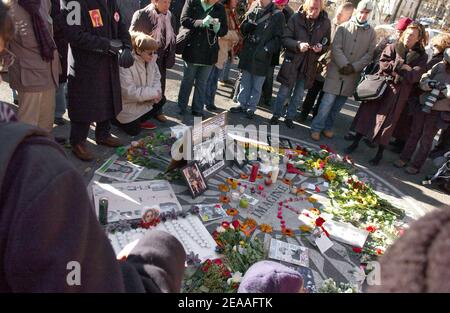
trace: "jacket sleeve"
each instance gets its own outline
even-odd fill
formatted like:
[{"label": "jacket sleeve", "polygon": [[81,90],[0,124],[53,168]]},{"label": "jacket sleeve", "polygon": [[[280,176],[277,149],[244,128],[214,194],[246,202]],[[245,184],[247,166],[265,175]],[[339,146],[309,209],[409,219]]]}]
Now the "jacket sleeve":
[{"label": "jacket sleeve", "polygon": [[[102,53],[107,53],[110,46],[110,42],[108,38],[103,37],[93,34],[87,30],[87,26],[90,21],[88,10],[85,1],[75,0],[63,0],[65,5],[62,11],[66,22],[64,24],[66,37],[71,46],[91,51]],[[77,25],[76,20],[77,7],[81,8],[80,25]]]},{"label": "jacket sleeve", "polygon": [[414,66],[413,67],[407,64],[403,64],[398,72],[399,75],[403,77],[404,80],[411,84],[418,83],[422,75],[426,70],[426,63],[427,59],[425,54],[423,57],[422,55],[421,61],[418,65]]},{"label": "jacket sleeve", "polygon": [[220,23],[220,28],[217,34],[218,37],[223,37],[227,35],[228,31],[228,24],[227,19],[226,12],[223,6],[224,5],[220,6],[220,15],[219,19],[221,24]]},{"label": "jacket sleeve", "polygon": [[9,180],[9,185],[14,191],[14,200],[2,209],[2,219],[8,215],[8,241],[4,256],[4,270],[8,284],[13,292],[123,292],[123,278],[113,250],[96,217],[82,177],[61,152],[54,148],[41,144],[23,144],[15,154],[11,169],[17,168]]},{"label": "jacket sleeve", "polygon": [[[134,67],[134,65],[130,68],[120,68],[120,79],[122,95],[124,98],[138,102],[149,101],[153,99],[158,95],[158,91],[153,84],[146,86],[137,86],[132,75],[132,71]],[[161,87],[159,84],[159,91],[161,91]]]},{"label": "jacket sleeve", "polygon": [[355,71],[358,72],[362,71],[365,67],[371,63],[373,59],[373,55],[375,50],[376,44],[376,36],[375,31],[371,28],[369,43],[369,45],[367,49],[362,58],[352,64]]},{"label": "jacket sleeve", "polygon": [[290,51],[295,53],[299,53],[298,42],[295,38],[295,17],[298,16],[296,12],[289,20],[287,24],[287,27],[285,27],[282,38],[282,43],[284,47]]},{"label": "jacket sleeve", "polygon": [[268,49],[268,52],[272,54],[277,52],[280,48],[281,44],[281,39],[283,35],[283,31],[285,23],[284,15],[280,12],[274,15],[274,23],[275,25],[273,34],[270,40],[266,42],[264,46]]},{"label": "jacket sleeve", "polygon": [[335,33],[332,44],[332,59],[340,69],[350,63],[344,53],[343,49],[344,37],[343,38],[344,29],[342,26],[338,26]]},{"label": "jacket sleeve", "polygon": [[393,44],[388,44],[383,51],[380,57],[379,63],[380,67],[380,71],[386,75],[392,75],[394,70],[396,55],[395,48],[394,50]]},{"label": "jacket sleeve", "polygon": [[426,91],[430,91],[431,89],[428,84],[428,83],[434,75],[436,70],[435,71],[435,67],[434,67],[422,75],[421,80],[420,78],[419,86],[422,90]]},{"label": "jacket sleeve", "polygon": [[189,29],[199,28],[202,27],[202,21],[201,19],[195,20],[197,19],[192,18],[193,14],[193,7],[194,3],[193,0],[187,0],[184,5],[182,11],[180,19],[181,23],[181,25]]},{"label": "jacket sleeve", "polygon": [[[127,29],[124,18],[120,18],[119,22],[118,23],[118,36],[119,38],[122,42],[124,47],[126,47],[131,50],[132,49],[130,33],[129,34],[129,29]],[[119,7],[117,6],[117,2],[115,2],[116,6],[114,10],[115,12],[119,11]]]}]

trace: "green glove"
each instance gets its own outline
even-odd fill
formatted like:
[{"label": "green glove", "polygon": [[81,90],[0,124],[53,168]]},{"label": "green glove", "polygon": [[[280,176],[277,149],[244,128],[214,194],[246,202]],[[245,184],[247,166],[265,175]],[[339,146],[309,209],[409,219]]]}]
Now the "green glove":
[{"label": "green glove", "polygon": [[213,31],[217,34],[220,29],[221,24],[219,23],[221,22],[214,24],[213,27]]},{"label": "green glove", "polygon": [[202,26],[205,27],[209,27],[211,23],[211,21],[214,19],[209,15],[207,15],[202,21]]}]

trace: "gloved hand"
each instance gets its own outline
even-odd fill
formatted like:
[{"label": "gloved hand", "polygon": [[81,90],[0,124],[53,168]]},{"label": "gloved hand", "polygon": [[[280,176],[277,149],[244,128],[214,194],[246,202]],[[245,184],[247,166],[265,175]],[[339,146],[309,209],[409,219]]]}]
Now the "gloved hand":
[{"label": "gloved hand", "polygon": [[126,48],[122,50],[122,52],[119,57],[119,66],[124,68],[128,68],[132,66],[134,63],[134,59],[130,49],[128,48]]},{"label": "gloved hand", "polygon": [[209,28],[210,25],[213,19],[210,15],[207,15],[202,21],[202,26],[208,28]]},{"label": "gloved hand", "polygon": [[217,24],[216,22],[213,26],[213,31],[217,34],[220,29],[221,24],[219,21]]},{"label": "gloved hand", "polygon": [[342,67],[339,71],[340,74],[345,75],[349,75],[354,73],[355,71],[352,65],[353,64],[347,64],[346,66]]},{"label": "gloved hand", "polygon": [[123,46],[123,45],[122,41],[117,39],[112,39],[114,40],[110,40],[109,54],[110,52],[113,55],[118,55]]}]

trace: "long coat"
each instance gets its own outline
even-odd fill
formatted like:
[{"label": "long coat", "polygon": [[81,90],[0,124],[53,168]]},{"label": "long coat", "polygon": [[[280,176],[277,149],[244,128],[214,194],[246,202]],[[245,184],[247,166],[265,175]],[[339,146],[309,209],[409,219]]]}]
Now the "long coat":
[{"label": "long coat", "polygon": [[[114,117],[122,110],[118,57],[109,54],[110,40],[115,39],[121,40],[125,46],[131,47],[130,36],[122,20],[115,0],[100,0],[75,0],[81,6],[81,26],[73,23],[66,23],[65,33],[70,44],[69,58],[68,91],[68,112],[71,120],[81,122],[105,121]],[[66,8],[65,15],[69,13]],[[99,12],[101,19],[97,18]]]},{"label": "long coat", "polygon": [[[323,90],[325,92],[336,95],[340,95],[348,97],[352,96],[357,86],[360,76],[361,71],[372,61],[373,53],[376,42],[376,35],[374,30],[371,26],[365,27],[359,27],[351,20],[338,26],[332,42],[331,57],[331,61],[328,65],[327,70],[327,74]],[[344,75],[339,73],[339,69],[345,66],[349,63],[353,65],[355,72],[349,75]]]},{"label": "long coat", "polygon": [[[330,36],[331,28],[330,21],[326,12],[322,11],[315,22],[312,30],[308,29],[305,12],[302,9],[291,17],[284,32],[282,42],[284,47],[286,48],[284,60],[279,72],[277,79],[280,83],[290,88],[293,87],[298,79],[305,79],[305,88],[308,89],[312,87],[317,71],[317,62],[320,56],[326,52],[330,44]],[[322,42],[325,37],[327,44],[323,45],[322,51],[319,53],[309,50],[305,52],[300,52],[298,45],[299,42],[308,42],[311,46]]]},{"label": "long coat", "polygon": [[[10,87],[20,92],[41,92],[56,88],[59,82],[60,64],[57,49],[54,50],[53,60],[49,62],[43,60],[40,53],[40,49],[33,29],[33,25],[31,17],[27,11],[19,5],[17,1],[11,1],[11,15],[15,24],[21,26],[18,27],[14,37],[10,43],[10,50],[15,54],[16,58],[15,62],[9,67],[9,73]],[[51,5],[50,0],[41,0],[40,13],[48,28],[51,35],[53,35],[53,29],[50,18]]]},{"label": "long coat", "polygon": [[207,65],[212,65],[217,62],[219,49],[218,38],[226,35],[228,31],[227,23],[227,19],[224,6],[220,3],[215,4],[208,14],[213,18],[218,18],[220,23],[220,29],[216,35],[213,31],[202,26],[202,21],[206,16],[200,0],[186,0],[186,1],[181,14],[181,22],[182,28],[186,28],[192,30],[191,36],[182,54],[183,60],[189,63]]},{"label": "long coat", "polygon": [[380,58],[380,69],[378,74],[382,76],[393,78],[394,80],[389,82],[385,92],[381,98],[374,100],[361,103],[356,116],[357,122],[355,130],[361,134],[381,145],[386,146],[389,142],[401,114],[404,109],[413,86],[419,81],[426,68],[427,59],[427,55],[423,49],[417,48],[413,50],[406,51],[402,43],[388,45],[383,52]]},{"label": "long coat", "polygon": [[[259,4],[250,9],[240,27],[241,32],[244,37],[243,47],[239,55],[240,60],[238,67],[249,72],[254,75],[261,76],[266,76],[269,68],[274,65],[278,64],[277,58],[279,54],[285,21],[283,13],[272,3],[271,3],[263,10]],[[255,30],[250,34],[249,26],[251,21],[255,22],[266,14],[272,15],[267,20],[257,25]],[[256,42],[250,41],[250,37],[257,38]]]}]

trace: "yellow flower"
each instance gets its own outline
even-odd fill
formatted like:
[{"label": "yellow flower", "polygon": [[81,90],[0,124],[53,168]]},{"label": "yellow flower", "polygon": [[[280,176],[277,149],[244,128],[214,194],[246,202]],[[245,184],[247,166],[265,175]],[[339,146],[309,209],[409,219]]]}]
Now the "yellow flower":
[{"label": "yellow flower", "polygon": [[269,233],[268,234],[272,233],[273,230],[271,225],[267,224],[261,224],[260,226],[260,230],[265,233]]},{"label": "yellow flower", "polygon": [[309,197],[307,200],[311,203],[317,203],[318,201],[318,200],[312,197]]},{"label": "yellow flower", "polygon": [[333,181],[336,177],[336,173],[331,170],[327,170],[324,174],[324,178],[330,181]]},{"label": "yellow flower", "polygon": [[312,228],[306,225],[302,225],[298,228],[303,232],[311,232]]}]

